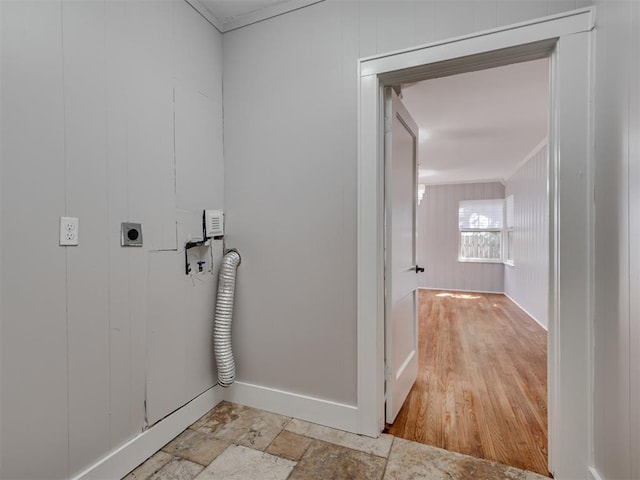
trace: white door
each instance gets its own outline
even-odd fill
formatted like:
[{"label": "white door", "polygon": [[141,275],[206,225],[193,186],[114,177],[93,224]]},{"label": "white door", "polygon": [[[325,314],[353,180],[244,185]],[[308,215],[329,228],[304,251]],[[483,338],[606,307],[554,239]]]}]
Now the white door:
[{"label": "white door", "polygon": [[417,293],[416,236],[418,128],[392,88],[386,88],[385,93],[385,370],[386,423],[393,423],[416,379],[418,370]]}]

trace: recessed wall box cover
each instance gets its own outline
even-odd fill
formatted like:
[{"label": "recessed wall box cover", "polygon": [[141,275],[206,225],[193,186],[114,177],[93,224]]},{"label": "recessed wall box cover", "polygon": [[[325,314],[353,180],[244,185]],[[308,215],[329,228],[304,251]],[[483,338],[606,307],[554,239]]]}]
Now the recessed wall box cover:
[{"label": "recessed wall box cover", "polygon": [[141,247],[143,244],[142,225],[141,223],[121,222],[121,246],[128,246]]},{"label": "recessed wall box cover", "polygon": [[205,234],[207,238],[218,237],[224,235],[224,214],[222,210],[205,210],[204,214]]}]

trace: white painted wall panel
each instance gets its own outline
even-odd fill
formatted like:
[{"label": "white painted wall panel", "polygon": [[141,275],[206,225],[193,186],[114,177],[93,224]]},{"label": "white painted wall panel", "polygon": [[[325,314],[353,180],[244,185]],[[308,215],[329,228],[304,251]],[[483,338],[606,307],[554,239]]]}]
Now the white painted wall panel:
[{"label": "white painted wall panel", "polygon": [[415,16],[414,20],[415,28],[415,44],[418,45],[428,44],[434,41],[436,37],[436,1],[429,0],[415,2]]},{"label": "white painted wall panel", "polygon": [[[149,262],[148,325],[148,344],[147,397],[148,419],[150,426],[179,406],[185,404],[184,369],[186,352],[184,338],[186,298],[186,290],[183,285],[184,280],[184,265],[182,260],[172,252],[156,252],[150,254]],[[168,297],[167,292],[173,292]]]},{"label": "white painted wall panel", "polygon": [[420,27],[415,23],[415,2],[402,0],[393,3],[387,2],[380,2],[378,6],[377,39],[377,51],[393,51],[401,49],[414,41],[416,29]]},{"label": "white painted wall panel", "polygon": [[[356,249],[356,136],[357,59],[392,49],[406,48],[488,27],[494,27],[514,16],[511,2],[479,2],[423,1],[399,2],[330,0],[224,34],[225,177],[228,242],[244,253],[234,324],[234,347],[238,353],[238,376],[242,381],[355,405],[356,401]],[[486,278],[502,290],[500,264]],[[546,15],[551,9],[545,0],[543,8],[527,9],[527,15]],[[457,273],[458,282],[464,283],[464,275]],[[563,7],[575,8],[575,1]]]},{"label": "white painted wall panel", "polygon": [[497,0],[475,0],[474,5],[474,14],[475,30],[481,30],[494,28],[498,25],[497,10],[498,12],[497,4]]},{"label": "white painted wall panel", "polygon": [[[327,34],[327,26],[336,24],[335,10],[313,10],[315,21],[307,24],[299,18],[306,15],[306,9],[249,28],[252,47],[242,51],[242,57],[255,67],[274,60],[269,52],[274,46],[281,56],[298,65],[295,82],[288,81],[290,72],[270,66],[252,79],[241,79],[240,84],[250,81],[251,87],[236,85],[236,80],[225,83],[225,158],[234,158],[226,163],[227,197],[227,242],[238,247],[243,256],[242,273],[238,280],[236,319],[233,333],[237,358],[239,380],[350,403],[355,395],[355,324],[345,325],[343,311],[355,312],[355,297],[342,295],[347,285],[355,283],[355,263],[351,260],[355,247],[355,184],[346,180],[355,178],[355,163],[346,161],[348,155],[355,159],[355,144],[327,139],[346,139],[350,132],[355,137],[355,89],[356,69],[355,56],[349,66],[343,62],[344,45],[341,34]],[[287,142],[279,141],[282,125],[269,119],[275,114],[287,119]],[[244,64],[233,57],[224,67],[232,72]],[[323,84],[322,95],[308,95],[309,85]],[[348,49],[355,55],[358,37],[351,35]],[[294,272],[305,279],[292,282],[282,279]],[[331,376],[331,382],[319,382],[318,378],[327,378],[327,371],[342,373]],[[343,87],[345,76],[353,79],[348,90]],[[268,179],[268,188],[258,185],[258,178]],[[281,341],[287,338],[304,340],[304,347],[296,341]],[[292,175],[305,180],[292,182]],[[335,354],[326,355],[328,345]],[[239,182],[228,183],[230,178],[237,178]],[[309,131],[310,121],[316,125]],[[349,14],[346,19],[358,20]],[[297,102],[285,101],[297,97]]]},{"label": "white painted wall panel", "polygon": [[503,293],[504,289],[503,275],[504,267],[501,263],[492,263],[458,262],[459,247],[458,208],[460,200],[475,200],[504,198],[504,186],[499,183],[482,183],[480,184],[464,184],[427,186],[423,199],[418,209],[419,234],[418,239],[418,262],[426,271],[419,275],[419,286],[425,288],[497,292]]},{"label": "white painted wall panel", "polygon": [[546,143],[537,151],[533,153],[530,159],[507,181],[505,195],[514,195],[514,225],[513,240],[514,266],[505,266],[505,293],[539,323],[547,329],[548,323],[549,254],[549,230],[547,188],[548,177],[547,173],[548,149]]},{"label": "white painted wall panel", "polygon": [[[2,273],[1,478],[21,479],[70,478],[136,436],[145,428],[148,368],[176,397],[167,396],[163,415],[174,410],[213,385],[216,374],[210,341],[215,293],[215,272],[196,284],[184,275],[184,253],[177,250],[177,240],[201,235],[201,208],[223,208],[221,35],[182,0],[166,2],[89,0],[81,1],[0,1],[2,28],[2,171]],[[134,249],[120,248],[120,221],[142,221],[146,246]],[[80,217],[79,247],[57,246],[60,215]],[[170,356],[161,353],[159,345],[184,357],[177,377]],[[155,255],[166,257],[171,268],[158,268],[149,261]],[[222,254],[222,242],[214,242],[216,266]],[[150,313],[155,321],[153,339],[149,335]],[[174,307],[159,310],[156,299]],[[10,231],[25,231],[21,236],[5,235]],[[172,249],[157,255],[153,249]],[[174,88],[181,92],[174,102]]]},{"label": "white painted wall panel", "polygon": [[589,4],[587,3],[583,5],[581,4],[585,2],[577,2],[574,0],[549,0],[549,10],[548,12],[550,15],[563,12],[569,10],[576,8],[581,8],[584,6],[589,6]]},{"label": "white painted wall panel", "polygon": [[[205,208],[214,209],[223,207],[224,195],[223,181],[224,173],[222,158],[222,142],[221,89],[214,99],[188,86],[179,85],[175,89],[175,165],[176,205],[178,209],[194,212]],[[205,199],[210,203],[203,205]]]},{"label": "white painted wall panel", "polygon": [[436,2],[436,21],[435,25],[436,39],[441,39],[459,36],[474,31],[475,27],[475,22],[474,18],[475,10],[474,0],[461,0],[452,2],[448,1],[440,1]]},{"label": "white painted wall panel", "polygon": [[174,130],[173,29],[172,2],[155,2],[136,1],[127,3],[124,28],[129,39],[127,51],[119,54],[127,56],[128,62],[127,94],[128,108],[126,115],[128,125],[127,148],[129,159],[127,175],[129,182],[129,221],[144,223],[145,243],[150,250],[176,249]]},{"label": "white painted wall panel", "polygon": [[[199,92],[208,97],[213,101],[221,102],[222,78],[221,71],[222,49],[221,37],[218,31],[210,27],[202,17],[194,12],[192,7],[185,1],[173,1],[173,15],[172,72],[173,76],[183,87],[185,83],[190,85],[192,90]],[[215,130],[210,133],[217,141],[221,142],[223,132]]]},{"label": "white painted wall panel", "polygon": [[0,477],[16,479],[52,478],[68,478],[68,433],[66,275],[66,251],[58,246],[59,217],[65,214],[65,162],[61,3],[57,1],[25,2],[1,2],[1,124],[1,225],[2,239],[0,256],[2,289],[0,345],[1,358]]},{"label": "white painted wall panel", "polygon": [[[143,252],[122,251],[120,244],[120,221],[129,218],[129,189],[127,142],[128,130],[127,123],[122,121],[128,108],[128,57],[124,56],[130,37],[126,27],[126,6],[124,2],[105,2],[105,90],[107,138],[106,161],[108,196],[108,225],[107,240],[108,244],[109,294],[110,402],[110,446],[120,445],[142,429],[144,418],[144,411],[140,404],[144,401],[144,369],[146,358],[145,343],[135,344],[132,330],[136,324],[132,316],[134,275],[130,274],[130,260],[130,253],[139,254]],[[134,386],[138,384],[142,384],[142,392]]]},{"label": "white painted wall panel", "polygon": [[66,249],[67,259],[67,299],[69,402],[69,459],[71,471],[78,471],[88,466],[92,460],[109,450],[109,404],[110,400],[109,373],[109,271],[105,267],[108,263],[108,193],[106,169],[105,88],[105,17],[102,3],[95,1],[62,3],[65,126],[66,179],[67,215],[80,217],[78,247]]},{"label": "white painted wall panel", "polygon": [[[509,24],[521,22],[533,18],[541,17],[550,14],[550,9],[555,14],[560,6],[555,4],[552,10],[550,6],[551,2],[548,0],[516,0],[514,1],[501,1],[499,9],[497,13],[497,18],[498,24]],[[565,3],[564,7],[568,10],[575,8],[575,4],[571,5]]]}]

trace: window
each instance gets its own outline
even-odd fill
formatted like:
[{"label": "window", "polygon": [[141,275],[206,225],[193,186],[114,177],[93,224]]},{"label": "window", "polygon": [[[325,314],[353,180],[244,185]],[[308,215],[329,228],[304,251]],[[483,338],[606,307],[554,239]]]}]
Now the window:
[{"label": "window", "polygon": [[458,214],[459,218],[459,261],[468,262],[484,262],[497,263],[502,262],[502,245],[504,210],[504,199],[490,199],[488,200],[478,200],[460,201]]}]

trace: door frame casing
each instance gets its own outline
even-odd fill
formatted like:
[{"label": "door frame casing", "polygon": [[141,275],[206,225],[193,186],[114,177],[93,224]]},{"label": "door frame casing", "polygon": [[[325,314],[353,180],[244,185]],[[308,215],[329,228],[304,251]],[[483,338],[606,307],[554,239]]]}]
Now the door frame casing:
[{"label": "door frame casing", "polygon": [[551,256],[549,264],[549,383],[549,470],[559,478],[585,478],[592,459],[592,360],[593,236],[593,153],[592,108],[593,90],[591,38],[595,22],[595,9],[591,7],[455,38],[421,47],[359,60],[357,250],[357,339],[358,345],[357,384],[359,433],[377,437],[384,427],[384,176],[383,88],[393,84],[445,76],[545,57],[550,57],[549,192],[549,236]]}]

